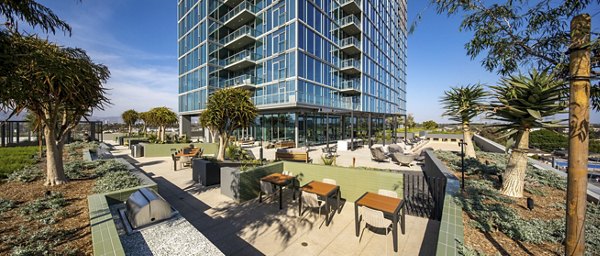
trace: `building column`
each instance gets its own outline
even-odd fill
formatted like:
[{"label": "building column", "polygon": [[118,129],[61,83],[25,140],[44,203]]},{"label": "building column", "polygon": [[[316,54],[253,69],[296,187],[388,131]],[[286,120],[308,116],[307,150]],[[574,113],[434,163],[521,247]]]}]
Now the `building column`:
[{"label": "building column", "polygon": [[299,146],[299,120],[300,114],[301,113],[297,112],[295,114],[295,122],[294,126],[295,132],[294,138],[295,136],[295,147],[298,148]]},{"label": "building column", "polygon": [[386,118],[384,113],[383,118],[383,129],[382,134],[383,146],[385,146],[386,142]]},{"label": "building column", "polygon": [[188,115],[188,116],[181,115],[179,118],[179,136],[183,136],[185,135],[187,139],[191,139],[191,116]]},{"label": "building column", "polygon": [[368,143],[370,149],[372,145],[372,136],[371,138],[372,134],[371,132],[372,126],[372,122],[371,113],[369,113],[367,119],[368,125],[367,130],[368,128],[368,138],[369,140]]}]

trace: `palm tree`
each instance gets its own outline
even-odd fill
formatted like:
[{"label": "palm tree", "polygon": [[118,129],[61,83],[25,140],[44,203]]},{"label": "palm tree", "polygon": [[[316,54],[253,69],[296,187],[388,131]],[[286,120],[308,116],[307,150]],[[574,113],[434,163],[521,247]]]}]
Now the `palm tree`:
[{"label": "palm tree", "polygon": [[500,122],[494,126],[501,128],[496,132],[501,133],[503,138],[509,136],[515,140],[506,170],[503,175],[502,194],[514,197],[522,197],[527,161],[527,154],[529,147],[529,135],[532,128],[544,128],[559,127],[558,123],[564,120],[545,120],[545,118],[564,112],[567,105],[565,82],[546,70],[539,72],[534,69],[526,76],[521,74],[501,79],[499,86],[491,86],[495,100],[491,104],[492,112],[489,117]]},{"label": "palm tree", "polygon": [[122,118],[125,124],[128,125],[128,136],[131,136],[132,127],[139,119],[140,115],[135,110],[131,109],[122,113]]},{"label": "palm tree", "polygon": [[470,85],[457,87],[451,87],[449,91],[444,92],[445,95],[441,98],[441,102],[446,110],[443,114],[443,116],[448,116],[452,120],[458,122],[462,125],[463,133],[463,140],[466,144],[465,153],[465,157],[477,158],[472,140],[472,135],[470,127],[471,120],[484,111],[483,102],[488,95],[481,84]]}]

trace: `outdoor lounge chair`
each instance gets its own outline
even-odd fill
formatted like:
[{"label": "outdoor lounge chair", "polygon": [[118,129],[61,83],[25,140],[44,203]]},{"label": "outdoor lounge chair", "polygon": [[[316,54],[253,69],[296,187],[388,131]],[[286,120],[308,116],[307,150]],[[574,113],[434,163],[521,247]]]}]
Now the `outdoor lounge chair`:
[{"label": "outdoor lounge chair", "polygon": [[404,151],[402,147],[403,146],[401,146],[397,144],[392,144],[388,146],[388,150],[390,154],[393,153],[404,153]]},{"label": "outdoor lounge chair", "polygon": [[372,156],[372,160],[379,162],[386,162],[390,161],[388,159],[389,157],[385,155],[385,154],[382,148],[380,147],[375,147],[370,149]]},{"label": "outdoor lounge chair", "polygon": [[414,161],[417,156],[412,154],[392,153],[394,154],[390,154],[390,156],[394,162],[398,163],[401,166],[406,166],[410,167],[411,163]]}]

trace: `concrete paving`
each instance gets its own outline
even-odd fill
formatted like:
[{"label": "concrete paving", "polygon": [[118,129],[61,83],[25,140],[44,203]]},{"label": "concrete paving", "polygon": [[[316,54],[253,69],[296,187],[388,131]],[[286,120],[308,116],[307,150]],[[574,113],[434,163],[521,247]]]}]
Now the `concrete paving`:
[{"label": "concrete paving", "polygon": [[[125,148],[119,147],[112,153],[117,157],[122,157],[139,167],[158,183],[159,193],[174,207],[197,229],[201,232],[226,255],[434,255],[440,222],[406,215],[406,234],[398,233],[398,252],[393,253],[392,234],[386,235],[383,230],[369,230],[362,222],[360,238],[355,236],[354,203],[346,202],[340,211],[334,214],[329,227],[324,224],[324,215],[318,216],[317,211],[306,210],[300,216],[297,201],[292,201],[291,190],[284,190],[284,209],[279,211],[277,200],[268,199],[260,203],[255,199],[242,203],[237,203],[222,195],[218,186],[204,187],[191,181],[191,168],[174,171],[170,157],[139,158],[133,159],[129,157]],[[368,163],[359,152],[353,151],[353,157],[362,157],[360,163]]]}]

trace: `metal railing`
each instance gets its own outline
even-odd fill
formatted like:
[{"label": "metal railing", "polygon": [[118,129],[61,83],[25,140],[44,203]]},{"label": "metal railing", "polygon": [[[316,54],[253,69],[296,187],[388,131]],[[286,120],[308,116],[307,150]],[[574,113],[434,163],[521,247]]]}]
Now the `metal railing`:
[{"label": "metal railing", "polygon": [[347,37],[349,38],[345,38],[340,41],[340,47],[350,46],[353,45],[359,48],[360,44],[360,41],[355,37]]},{"label": "metal railing", "polygon": [[255,76],[247,74],[246,74],[225,80],[221,82],[221,88],[225,88],[234,86],[239,85],[255,85],[259,83],[260,79]]},{"label": "metal railing", "polygon": [[342,69],[343,68],[355,68],[359,70],[360,70],[360,61],[355,59],[345,59],[347,60],[343,60],[340,65]]},{"label": "metal railing", "polygon": [[255,13],[258,12],[258,8],[254,5],[247,1],[244,1],[230,11],[219,19],[222,23],[224,23],[236,15],[240,13],[245,10]]},{"label": "metal railing", "polygon": [[248,50],[243,50],[221,61],[221,66],[226,66],[235,63],[239,61],[246,60],[255,61],[260,58],[260,55],[253,52],[254,51]]},{"label": "metal railing", "polygon": [[345,90],[350,89],[359,90],[360,84],[359,79],[354,79],[350,80],[346,80],[341,83],[341,85],[340,89]]},{"label": "metal railing", "polygon": [[351,2],[355,2],[358,6],[361,6],[361,0],[340,0],[340,5],[342,6],[346,4]]},{"label": "metal railing", "polygon": [[249,26],[245,25],[224,37],[219,42],[224,45],[242,36],[246,35],[254,37],[256,37],[256,30]]},{"label": "metal railing", "polygon": [[349,15],[339,20],[338,22],[340,26],[344,26],[352,24],[354,24],[358,27],[360,28],[360,22],[359,18],[358,18],[354,15]]}]

